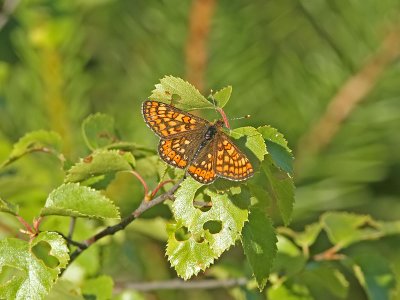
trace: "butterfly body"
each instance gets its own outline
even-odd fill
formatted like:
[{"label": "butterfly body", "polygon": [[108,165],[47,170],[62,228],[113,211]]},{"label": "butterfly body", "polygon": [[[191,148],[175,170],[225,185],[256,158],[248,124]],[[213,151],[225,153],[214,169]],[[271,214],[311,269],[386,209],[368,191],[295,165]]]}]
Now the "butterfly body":
[{"label": "butterfly body", "polygon": [[184,169],[195,179],[204,184],[212,183],[218,177],[222,177],[230,180],[239,181],[245,180],[253,175],[254,171],[252,166],[248,159],[231,141],[229,137],[222,131],[223,121],[219,120],[213,123],[194,115],[181,110],[171,105],[156,101],[145,101],[142,106],[142,111],[145,122],[160,138],[160,142],[158,148],[158,152],[161,158],[167,163],[173,166]]}]

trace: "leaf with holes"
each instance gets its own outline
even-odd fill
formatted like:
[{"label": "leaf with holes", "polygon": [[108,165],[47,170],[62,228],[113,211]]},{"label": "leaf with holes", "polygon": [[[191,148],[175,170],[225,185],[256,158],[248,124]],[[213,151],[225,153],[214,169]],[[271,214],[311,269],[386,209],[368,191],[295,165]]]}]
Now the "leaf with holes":
[{"label": "leaf with holes", "polygon": [[276,255],[277,249],[276,242],[277,244],[277,239],[273,225],[271,221],[264,212],[256,208],[252,208],[250,211],[249,222],[246,223],[243,230],[242,241],[243,249],[257,282],[259,289],[263,290],[267,282],[274,259]]},{"label": "leaf with holes", "polygon": [[4,200],[0,198],[0,212],[10,213],[8,214],[16,215],[18,212],[18,206],[15,205]]},{"label": "leaf with holes", "polygon": [[[13,238],[4,239],[0,241],[0,272],[7,268],[10,277],[0,285],[0,299],[41,299],[45,297],[55,282],[62,268],[65,268],[69,260],[68,249],[63,238],[56,233],[52,232],[42,232],[35,238],[29,242]],[[35,248],[39,248],[46,245],[48,251],[38,255]],[[53,261],[54,264],[48,265],[48,261]]]},{"label": "leaf with holes", "polygon": [[[242,193],[234,195],[222,194],[218,194],[208,189],[204,189],[204,196],[212,199],[212,207],[206,211],[194,207],[193,202],[196,192],[203,185],[191,178],[187,178],[182,184],[175,194],[175,200],[172,205],[172,210],[178,223],[187,228],[190,238],[183,242],[178,241],[170,236],[168,242],[167,253],[172,264],[176,269],[179,275],[187,279],[204,269],[239,239],[244,224],[248,217],[247,202],[249,196]],[[202,254],[188,256],[181,251],[182,247],[197,246],[203,249],[207,247],[207,251]],[[199,259],[206,262],[199,267],[194,268]]]},{"label": "leaf with holes", "polygon": [[100,113],[96,113],[87,117],[82,124],[82,133],[85,141],[89,149],[93,150],[104,147],[111,144],[115,143],[118,139],[115,130],[114,124],[114,120],[111,116],[104,114]]},{"label": "leaf with holes", "polygon": [[290,222],[294,203],[294,184],[292,179],[289,174],[276,167],[273,163],[269,155],[266,155],[264,160],[261,165],[263,171],[267,178],[267,182],[266,182],[268,194],[272,201],[276,203],[279,209],[282,219],[287,226]]},{"label": "leaf with holes", "polygon": [[73,166],[68,170],[65,182],[79,182],[94,177],[102,175],[111,174],[121,171],[127,171],[132,170],[132,166],[135,164],[135,160],[130,152],[123,152],[115,150],[100,150],[95,152],[89,156],[83,159],[78,163]]},{"label": "leaf with holes", "polygon": [[160,80],[160,84],[156,84],[156,89],[152,91],[152,95],[148,99],[159,101],[170,102],[173,98],[173,104],[177,107],[184,110],[207,109],[212,109],[214,108],[213,104],[206,99],[194,86],[180,78],[175,77],[171,76],[166,76]]},{"label": "leaf with holes", "polygon": [[102,219],[108,218],[115,219],[119,219],[119,212],[117,207],[112,203],[113,202],[98,191],[86,186],[82,186],[77,183],[68,183],[60,186],[51,192],[47,198],[45,206],[41,212],[41,216],[50,215],[58,215],[78,217],[84,217]]},{"label": "leaf with holes", "polygon": [[226,105],[229,100],[231,96],[232,90],[232,86],[227,86],[218,91],[213,94],[213,96],[217,103],[216,103],[218,107],[222,108]]},{"label": "leaf with holes", "polygon": [[234,129],[230,132],[230,134],[233,138],[238,139],[245,136],[246,140],[245,144],[247,148],[253,152],[260,161],[264,160],[264,155],[267,154],[267,151],[265,143],[263,138],[261,134],[254,127],[248,126],[246,127],[242,127]]},{"label": "leaf with holes", "polygon": [[51,131],[39,130],[28,133],[24,136],[16,143],[14,144],[13,149],[10,154],[6,161],[3,162],[1,166],[5,166],[18,159],[24,155],[31,152],[38,151],[49,152],[53,152],[58,155],[60,151],[61,147],[61,138],[58,133]]}]

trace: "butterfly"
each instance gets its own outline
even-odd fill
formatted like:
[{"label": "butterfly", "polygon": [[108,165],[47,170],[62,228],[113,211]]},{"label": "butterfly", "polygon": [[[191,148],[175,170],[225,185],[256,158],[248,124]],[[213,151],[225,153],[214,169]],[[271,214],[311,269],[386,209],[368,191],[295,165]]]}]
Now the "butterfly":
[{"label": "butterfly", "polygon": [[218,176],[229,180],[238,181],[246,180],[254,174],[254,170],[252,165],[249,160],[222,130],[224,124],[223,120],[218,120],[213,123],[179,109],[171,105],[161,102],[148,100],[142,103],[142,113],[146,123],[160,138],[158,149],[159,156],[167,163],[175,167],[185,169],[194,179],[203,184],[211,184]]}]

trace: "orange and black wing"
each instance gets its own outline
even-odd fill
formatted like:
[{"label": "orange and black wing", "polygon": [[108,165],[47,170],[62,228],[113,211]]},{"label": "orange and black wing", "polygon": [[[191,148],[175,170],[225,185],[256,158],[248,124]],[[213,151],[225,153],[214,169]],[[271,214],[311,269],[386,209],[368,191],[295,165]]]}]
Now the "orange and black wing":
[{"label": "orange and black wing", "polygon": [[215,166],[216,174],[220,177],[235,181],[239,181],[246,180],[254,174],[254,170],[252,165],[247,157],[237,146],[233,144],[231,140],[225,133],[219,132],[216,136],[216,155]]},{"label": "orange and black wing", "polygon": [[215,169],[215,148],[216,144],[215,141],[212,141],[204,147],[196,156],[190,164],[187,171],[194,179],[203,184],[210,184],[215,180],[217,175]]},{"label": "orange and black wing", "polygon": [[171,105],[161,102],[148,100],[142,103],[142,114],[147,125],[159,136],[166,139],[177,137],[190,132],[199,130],[203,130],[208,123],[207,121],[198,117],[181,110]]},{"label": "orange and black wing", "polygon": [[201,142],[201,139],[203,135],[203,131],[198,130],[193,132],[182,135],[175,138],[167,139],[161,139],[159,144],[158,151],[160,157],[167,163],[175,167],[181,168],[183,169],[187,167],[190,161],[193,157]]}]

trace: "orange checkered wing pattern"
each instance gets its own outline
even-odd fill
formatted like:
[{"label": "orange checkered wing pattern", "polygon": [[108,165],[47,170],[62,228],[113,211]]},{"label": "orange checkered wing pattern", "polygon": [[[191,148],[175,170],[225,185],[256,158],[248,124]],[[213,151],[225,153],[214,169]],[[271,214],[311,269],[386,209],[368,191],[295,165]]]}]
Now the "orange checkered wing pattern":
[{"label": "orange checkered wing pattern", "polygon": [[215,138],[216,148],[216,154],[215,152],[216,159],[215,166],[216,174],[220,177],[235,181],[239,181],[246,180],[254,174],[254,170],[252,165],[249,160],[245,154],[241,152],[239,148],[233,144],[229,137],[224,133],[220,132]]},{"label": "orange checkered wing pattern", "polygon": [[207,121],[198,117],[183,111],[171,105],[162,102],[147,100],[142,105],[142,113],[146,123],[156,134],[162,138],[171,138],[181,136],[186,133],[199,130],[203,130],[208,123]]},{"label": "orange checkered wing pattern", "polygon": [[173,166],[184,169],[187,167],[189,162],[192,158],[195,152],[198,148],[200,144],[203,133],[201,130],[198,130],[193,133],[180,136],[180,137],[169,139],[161,139],[159,144],[158,151],[159,155],[164,161]]},{"label": "orange checkered wing pattern", "polygon": [[209,184],[213,182],[217,177],[215,169],[215,141],[211,141],[208,145],[204,147],[191,163],[187,171],[193,178],[203,184]]}]

